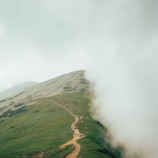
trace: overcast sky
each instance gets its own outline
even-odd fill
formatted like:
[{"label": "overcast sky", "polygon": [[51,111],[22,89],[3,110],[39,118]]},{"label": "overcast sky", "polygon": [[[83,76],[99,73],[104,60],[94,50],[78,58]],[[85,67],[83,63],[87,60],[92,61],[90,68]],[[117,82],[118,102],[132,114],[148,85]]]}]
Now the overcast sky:
[{"label": "overcast sky", "polygon": [[40,82],[54,77],[61,74],[80,69],[85,69],[87,57],[85,51],[86,51],[86,47],[84,43],[89,37],[93,26],[91,25],[97,25],[93,20],[93,15],[100,10],[100,6],[102,6],[103,0],[98,3],[95,1],[82,1],[82,2],[70,0],[67,1],[63,0],[58,1],[54,0],[5,0],[7,1],[0,0],[0,91],[20,82],[31,80]]},{"label": "overcast sky", "polygon": [[158,39],[158,22],[157,18],[158,14],[158,1],[156,0],[57,0],[0,0],[0,91],[24,81],[37,81],[39,82],[47,80],[61,74],[80,69],[87,69],[88,78],[96,83],[97,104],[98,118],[101,118],[102,123],[110,123],[110,128],[111,132],[114,136],[115,142],[127,143],[130,151],[135,151],[140,148],[144,149],[146,158],[158,158],[157,148],[158,144],[158,139],[157,135],[158,131],[158,119],[157,115],[158,107],[158,101],[157,97],[158,91],[158,47],[157,43]]},{"label": "overcast sky", "polygon": [[[81,1],[68,0],[0,0],[0,91],[20,82],[31,80],[40,82],[61,74],[80,69],[85,69],[88,67],[91,57],[105,54],[110,47],[117,49],[118,42],[123,41],[125,46],[129,46],[124,39],[129,37],[130,42],[136,41],[135,45],[142,39],[146,38],[149,36],[155,36],[147,30],[151,30],[151,26],[154,27],[153,23],[157,23],[157,17],[156,12],[157,8],[155,4],[156,0],[149,1],[147,0],[129,1],[121,0],[117,1],[101,0],[79,0]],[[139,42],[140,48],[144,41],[143,42]],[[128,14],[128,22],[127,19],[127,12]],[[145,29],[146,34],[143,33]]]}]

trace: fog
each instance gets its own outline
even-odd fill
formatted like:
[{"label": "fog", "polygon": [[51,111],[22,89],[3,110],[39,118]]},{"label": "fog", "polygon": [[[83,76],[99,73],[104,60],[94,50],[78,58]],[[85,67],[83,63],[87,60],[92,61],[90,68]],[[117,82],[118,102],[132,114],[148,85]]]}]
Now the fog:
[{"label": "fog", "polygon": [[91,61],[89,61],[87,77],[95,83],[95,92],[96,98],[94,101],[94,116],[102,122],[109,130],[107,137],[112,144],[117,147],[123,146],[125,157],[135,158],[137,157],[144,158],[158,158],[158,153],[157,149],[158,145],[158,139],[157,135],[158,131],[158,100],[157,96],[158,92],[158,66],[157,62],[158,56],[157,52],[158,48],[157,44],[158,36],[157,28],[158,24],[156,18],[157,13],[156,9],[157,3],[156,1],[117,1],[117,6],[115,1],[107,2],[107,14],[112,18],[106,18],[107,25],[104,30],[105,37],[103,38],[104,42],[97,39],[94,41],[95,45],[92,51],[96,49],[97,50],[96,54],[91,56]]},{"label": "fog", "polygon": [[[79,26],[76,18],[79,14],[73,9],[73,5],[77,5],[70,1],[67,2],[63,0],[59,1],[51,0],[42,1],[44,0],[5,0],[7,1],[0,0],[0,91],[4,90],[21,82],[30,81],[34,81],[41,82],[57,76],[67,72],[74,71],[80,69],[85,69],[85,64],[86,56],[84,47],[80,38],[81,27]],[[77,18],[80,19],[80,16]]]},{"label": "fog", "polygon": [[0,89],[1,91],[11,86],[27,80],[31,80],[41,82],[61,74],[80,69],[87,69],[86,75],[89,80],[94,83],[94,92],[96,96],[93,101],[93,113],[94,117],[100,120],[109,129],[108,135],[104,136],[115,146],[123,146],[125,151],[125,157],[157,158],[158,154],[157,150],[158,144],[158,140],[157,136],[158,130],[158,118],[157,114],[158,108],[158,101],[157,97],[158,91],[158,77],[157,62],[158,56],[157,51],[158,31],[157,10],[158,2],[155,0],[135,0],[131,1],[127,0],[99,0],[84,0],[79,1],[67,0],[62,0],[58,1],[52,0],[48,0],[44,1],[40,0],[7,0],[1,1],[0,10]]}]

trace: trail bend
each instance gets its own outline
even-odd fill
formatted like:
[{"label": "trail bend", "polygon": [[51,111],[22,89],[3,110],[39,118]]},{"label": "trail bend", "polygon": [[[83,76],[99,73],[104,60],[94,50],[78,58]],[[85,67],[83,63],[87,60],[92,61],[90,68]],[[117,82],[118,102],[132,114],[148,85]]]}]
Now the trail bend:
[{"label": "trail bend", "polygon": [[49,100],[49,101],[58,106],[66,111],[72,116],[74,117],[74,121],[71,125],[71,129],[74,131],[73,136],[73,138],[69,141],[61,145],[55,149],[54,149],[43,151],[33,156],[33,158],[42,158],[44,155],[53,151],[56,150],[64,149],[66,147],[70,145],[73,145],[74,146],[74,150],[65,157],[68,158],[77,158],[78,154],[79,155],[81,148],[80,144],[77,143],[78,140],[84,137],[85,137],[85,135],[80,133],[79,128],[78,130],[77,125],[80,119],[79,120],[79,116],[78,116],[68,108],[67,107],[52,100]]},{"label": "trail bend", "polygon": [[71,129],[74,131],[73,136],[73,138],[69,141],[64,144],[60,145],[60,149],[62,149],[69,145],[73,145],[74,147],[74,148],[73,152],[72,152],[65,157],[68,158],[77,158],[77,156],[78,156],[81,149],[81,147],[77,142],[78,140],[84,137],[85,137],[85,135],[80,133],[79,129],[77,128],[77,124],[79,121],[79,117],[75,114],[69,109],[66,107],[65,106],[53,101],[50,101],[53,103],[59,106],[65,110],[65,111],[70,112],[68,113],[74,117],[74,121],[71,125]]}]

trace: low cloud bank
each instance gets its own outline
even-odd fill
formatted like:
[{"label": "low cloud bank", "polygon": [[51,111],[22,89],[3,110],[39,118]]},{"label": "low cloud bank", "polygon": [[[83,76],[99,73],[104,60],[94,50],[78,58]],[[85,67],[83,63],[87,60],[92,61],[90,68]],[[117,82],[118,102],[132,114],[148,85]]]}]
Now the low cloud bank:
[{"label": "low cloud bank", "polygon": [[158,88],[158,66],[157,62],[158,56],[157,52],[158,50],[157,42],[158,38],[158,33],[157,29],[158,25],[156,18],[157,9],[156,8],[158,2],[154,0],[150,1],[144,0],[135,1],[120,1],[116,2],[112,1],[107,1],[106,13],[111,18],[105,18],[107,21],[107,25],[104,30],[103,34],[106,35],[101,39],[93,39],[91,42],[91,49],[89,64],[87,71],[87,78],[95,83],[96,98],[94,101],[94,107],[97,112],[95,115],[103,124],[109,128],[109,132],[108,137],[110,142],[115,146],[124,146],[125,150],[125,157],[134,158],[138,157],[143,158],[158,158],[158,139],[157,135],[158,131]]}]

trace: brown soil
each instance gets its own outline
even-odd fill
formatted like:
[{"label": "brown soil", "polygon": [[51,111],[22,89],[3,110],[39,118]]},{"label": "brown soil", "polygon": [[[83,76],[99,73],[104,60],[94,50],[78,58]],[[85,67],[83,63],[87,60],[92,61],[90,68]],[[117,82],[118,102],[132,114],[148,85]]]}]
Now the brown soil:
[{"label": "brown soil", "polygon": [[33,158],[42,158],[43,156],[44,155],[53,151],[63,149],[69,145],[73,145],[74,146],[74,150],[65,157],[68,158],[77,158],[77,156],[78,156],[81,149],[81,146],[77,143],[77,139],[78,140],[86,136],[82,134],[81,134],[78,128],[77,129],[77,124],[79,121],[80,120],[78,116],[76,115],[69,109],[65,106],[58,103],[54,101],[50,100],[50,101],[63,109],[68,112],[70,112],[68,113],[74,117],[74,121],[71,125],[71,129],[74,131],[73,138],[69,141],[64,144],[60,145],[59,148],[54,149],[50,150],[43,151],[33,156]]},{"label": "brown soil", "polygon": [[74,121],[71,125],[72,130],[74,131],[73,137],[74,138],[64,144],[60,146],[60,149],[62,149],[66,147],[67,146],[72,144],[74,147],[74,151],[66,156],[66,158],[77,158],[78,155],[81,149],[80,145],[77,143],[77,139],[78,140],[86,136],[80,133],[78,127],[77,129],[77,124],[79,121],[79,117],[73,113],[70,109],[67,108],[63,105],[59,104],[55,102],[52,102],[56,104],[68,112],[74,117]]}]

